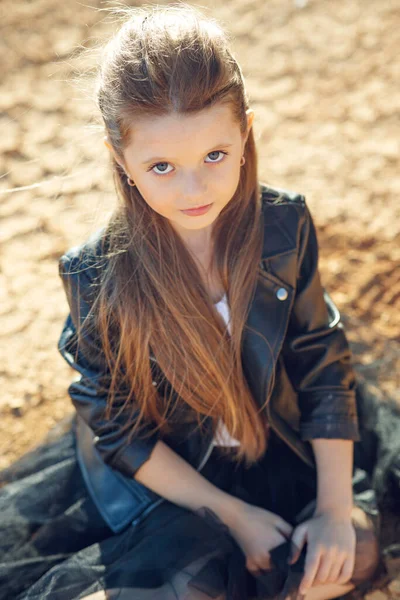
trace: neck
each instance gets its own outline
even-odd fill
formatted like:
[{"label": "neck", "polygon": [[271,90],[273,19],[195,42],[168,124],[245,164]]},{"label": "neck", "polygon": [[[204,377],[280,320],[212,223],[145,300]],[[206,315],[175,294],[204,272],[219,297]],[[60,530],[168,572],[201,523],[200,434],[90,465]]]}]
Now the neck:
[{"label": "neck", "polygon": [[177,232],[191,253],[198,257],[204,257],[210,254],[211,244],[212,224],[209,226],[199,230],[190,230],[182,228],[175,228]]}]

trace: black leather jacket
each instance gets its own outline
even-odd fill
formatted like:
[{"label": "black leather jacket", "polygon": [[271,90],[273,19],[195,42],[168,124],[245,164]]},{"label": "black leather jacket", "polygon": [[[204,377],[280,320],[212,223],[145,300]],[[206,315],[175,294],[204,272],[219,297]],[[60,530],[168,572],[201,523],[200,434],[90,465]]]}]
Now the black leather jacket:
[{"label": "black leather jacket", "polygon": [[[318,245],[314,224],[304,197],[288,190],[268,187],[261,182],[264,230],[264,243],[256,287],[243,337],[242,359],[245,375],[255,399],[261,406],[269,395],[270,399],[265,408],[271,428],[307,463],[315,469],[313,450],[309,440],[315,438],[360,439],[355,398],[356,377],[351,362],[351,354],[337,307],[321,284],[318,268]],[[109,376],[93,332],[83,331],[81,343],[77,345],[77,329],[88,314],[96,291],[96,282],[105,263],[101,251],[102,229],[87,241],[68,250],[59,260],[60,273],[70,309],[57,346],[63,357],[81,375],[69,386],[68,391],[77,412],[77,456],[87,488],[105,521],[116,534],[130,524],[138,523],[165,499],[134,479],[135,472],[149,457],[159,437],[158,433],[147,439],[137,438],[128,445],[116,422],[110,423],[103,419],[102,412],[106,404]],[[212,433],[210,420],[207,435],[200,435],[197,430],[192,434],[162,439],[200,472],[212,451]],[[162,380],[159,368],[152,355],[153,385]],[[252,329],[261,333],[269,342],[269,347]],[[279,195],[284,196],[279,203],[273,203]],[[275,384],[271,385],[272,375],[275,370]]]}]

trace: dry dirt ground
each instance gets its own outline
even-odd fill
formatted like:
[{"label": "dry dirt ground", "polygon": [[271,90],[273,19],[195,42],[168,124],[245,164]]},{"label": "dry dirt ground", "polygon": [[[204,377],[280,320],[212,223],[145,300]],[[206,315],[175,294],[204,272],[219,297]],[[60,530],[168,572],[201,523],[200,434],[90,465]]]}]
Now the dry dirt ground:
[{"label": "dry dirt ground", "polygon": [[[341,311],[357,367],[385,397],[400,399],[400,270],[400,175],[399,171],[400,107],[400,0],[229,0],[220,4],[206,0],[199,5],[223,23],[233,35],[233,49],[242,66],[252,107],[256,111],[255,132],[258,144],[260,177],[268,183],[305,194],[318,228],[321,278]],[[57,259],[68,247],[79,243],[106,221],[115,199],[90,81],[85,78],[71,81],[79,68],[90,72],[91,62],[79,59],[81,46],[90,47],[113,32],[116,26],[103,9],[108,5],[95,0],[60,2],[53,0],[2,0],[0,48],[3,63],[0,93],[0,295],[1,335],[0,358],[0,469],[43,440],[49,430],[73,411],[66,390],[74,374],[57,352],[57,342],[68,308],[57,270]]]}]

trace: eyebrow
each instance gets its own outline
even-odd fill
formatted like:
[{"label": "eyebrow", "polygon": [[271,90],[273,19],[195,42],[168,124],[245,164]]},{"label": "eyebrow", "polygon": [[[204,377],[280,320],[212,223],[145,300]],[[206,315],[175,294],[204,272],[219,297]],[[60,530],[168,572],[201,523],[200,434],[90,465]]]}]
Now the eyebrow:
[{"label": "eyebrow", "polygon": [[[140,164],[144,165],[152,163],[163,162],[170,162],[164,157],[154,157],[145,160]],[[221,143],[213,146],[211,150],[207,150],[209,151],[204,154],[207,154],[217,149],[222,147],[224,148],[233,146],[235,144],[229,143]]]}]

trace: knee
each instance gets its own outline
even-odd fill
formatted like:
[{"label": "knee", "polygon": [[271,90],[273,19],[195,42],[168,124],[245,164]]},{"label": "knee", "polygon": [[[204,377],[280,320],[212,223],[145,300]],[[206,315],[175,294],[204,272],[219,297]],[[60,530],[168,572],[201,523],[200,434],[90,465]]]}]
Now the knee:
[{"label": "knee", "polygon": [[380,556],[380,550],[379,541],[375,529],[371,520],[365,512],[360,507],[354,507],[352,517],[356,535],[356,540],[355,563],[353,573],[350,582],[356,586],[367,580],[372,580],[379,564]]}]

